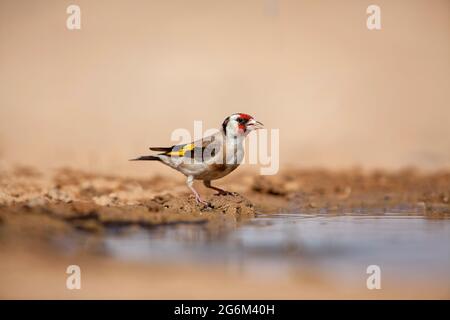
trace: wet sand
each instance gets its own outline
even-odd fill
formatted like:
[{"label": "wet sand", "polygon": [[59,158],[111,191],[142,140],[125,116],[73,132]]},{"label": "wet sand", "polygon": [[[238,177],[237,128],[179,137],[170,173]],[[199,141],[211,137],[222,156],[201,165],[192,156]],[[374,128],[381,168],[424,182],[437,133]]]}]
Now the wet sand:
[{"label": "wet sand", "polygon": [[[45,173],[29,167],[0,172],[0,298],[290,298],[450,298],[448,281],[428,283],[419,277],[413,282],[392,278],[394,284],[382,290],[368,291],[364,282],[347,282],[336,277],[328,278],[314,268],[303,267],[302,271],[283,279],[252,277],[221,264],[189,263],[181,259],[177,263],[126,261],[107,254],[102,249],[102,242],[112,229],[126,236],[144,230],[155,232],[156,228],[199,226],[208,239],[220,240],[222,236],[253,221],[258,215],[275,213],[337,216],[344,215],[360,215],[383,216],[392,212],[443,221],[450,217],[450,171],[424,173],[411,169],[396,172],[351,170],[339,171],[289,169],[276,176],[264,177],[242,171],[215,183],[239,194],[223,196],[215,195],[198,184],[198,189],[212,206],[198,205],[188,191],[181,177],[152,176],[138,179],[120,176],[92,174],[67,168]],[[66,290],[65,285],[65,268],[71,264],[80,265],[83,271],[82,290]],[[76,234],[79,243],[75,246],[65,246],[66,238]]]}]

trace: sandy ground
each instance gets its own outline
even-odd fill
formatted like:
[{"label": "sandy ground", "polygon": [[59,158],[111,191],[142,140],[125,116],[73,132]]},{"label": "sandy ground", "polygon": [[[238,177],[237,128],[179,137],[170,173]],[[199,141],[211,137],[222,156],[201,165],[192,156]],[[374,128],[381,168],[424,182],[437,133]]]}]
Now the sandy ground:
[{"label": "sandy ground", "polygon": [[[157,225],[190,224],[202,224],[212,235],[235,228],[260,212],[295,212],[333,214],[402,212],[422,215],[427,218],[436,219],[450,216],[450,173],[444,171],[426,174],[410,169],[391,173],[381,171],[365,172],[358,169],[336,172],[321,170],[287,170],[276,176],[262,177],[243,172],[225,179],[217,184],[238,194],[223,196],[216,195],[199,185],[198,189],[210,203],[209,207],[196,204],[181,178],[170,178],[155,175],[144,179],[97,175],[68,168],[45,173],[29,167],[18,168],[0,173],[0,298],[269,298],[429,298],[430,291],[410,291],[406,283],[375,293],[358,286],[347,285],[344,290],[337,280],[324,280],[313,270],[298,275],[295,280],[263,281],[242,277],[221,266],[212,268],[200,265],[175,265],[143,264],[119,261],[95,252],[89,244],[72,254],[64,254],[52,249],[51,239],[81,230],[101,239],[107,228],[121,226],[147,228]],[[83,276],[83,290],[75,292],[65,289],[65,268],[74,261],[88,271]],[[448,286],[432,288],[433,298],[449,298]]]}]

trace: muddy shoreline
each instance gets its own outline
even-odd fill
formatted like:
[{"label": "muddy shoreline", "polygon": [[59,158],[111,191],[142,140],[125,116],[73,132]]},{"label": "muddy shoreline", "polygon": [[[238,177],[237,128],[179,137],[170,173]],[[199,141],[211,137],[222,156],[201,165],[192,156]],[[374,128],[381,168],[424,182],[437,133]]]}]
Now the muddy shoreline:
[{"label": "muddy shoreline", "polygon": [[199,223],[213,229],[237,226],[240,221],[250,219],[260,212],[292,212],[334,214],[383,214],[387,212],[400,212],[420,214],[430,218],[437,218],[450,215],[450,172],[444,171],[425,174],[411,169],[392,173],[380,171],[366,172],[355,170],[335,172],[323,170],[291,170],[283,172],[276,176],[253,176],[249,174],[240,174],[218,183],[230,190],[237,191],[236,195],[216,195],[200,186],[199,191],[206,195],[209,207],[196,203],[181,179],[171,179],[160,176],[138,179],[109,175],[96,175],[71,169],[62,169],[46,174],[30,167],[19,167],[12,171],[0,173],[0,223],[3,229],[19,229],[39,233],[40,228],[54,232],[67,232],[74,228],[88,232],[101,233],[105,228],[119,226],[132,226],[149,227],[157,225],[184,223]]},{"label": "muddy shoreline", "polygon": [[[370,292],[359,286],[326,279],[312,267],[305,267],[291,274],[289,280],[252,279],[230,271],[222,264],[211,265],[178,263],[163,263],[156,260],[149,264],[118,260],[103,251],[104,241],[112,231],[126,237],[141,231],[152,233],[157,230],[179,227],[188,231],[188,226],[199,226],[208,239],[221,242],[221,236],[248,224],[259,216],[273,213],[338,216],[347,215],[383,216],[397,213],[434,220],[450,219],[450,171],[423,173],[410,169],[396,172],[351,170],[343,171],[311,170],[287,170],[276,176],[263,177],[244,172],[216,182],[218,186],[237,193],[236,195],[218,196],[198,184],[198,189],[210,204],[209,208],[198,204],[185,186],[183,179],[155,175],[140,179],[111,175],[99,175],[67,168],[45,173],[29,167],[19,167],[14,170],[0,172],[0,266],[2,287],[0,297],[7,298],[190,298],[196,299],[209,298],[424,298],[431,297],[448,298],[448,288],[445,282],[413,284],[394,279],[396,286],[380,293]],[[89,270],[84,292],[70,292],[63,287],[66,266],[74,263],[82,265],[84,270]],[[76,249],[67,248],[67,239],[76,239]],[[411,290],[400,289],[413,285]],[[39,287],[48,287],[44,293]],[[417,290],[419,285],[427,290]]]}]

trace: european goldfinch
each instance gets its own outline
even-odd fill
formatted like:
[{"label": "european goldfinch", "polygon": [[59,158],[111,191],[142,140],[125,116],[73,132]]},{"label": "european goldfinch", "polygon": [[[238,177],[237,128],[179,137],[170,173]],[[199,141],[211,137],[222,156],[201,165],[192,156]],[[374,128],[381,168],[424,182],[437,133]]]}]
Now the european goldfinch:
[{"label": "european goldfinch", "polygon": [[229,194],[229,192],[211,185],[211,181],[221,178],[227,175],[237,168],[242,161],[244,156],[244,149],[243,142],[246,136],[252,131],[263,127],[262,123],[255,120],[252,116],[242,113],[235,113],[226,118],[223,122],[220,130],[215,134],[193,142],[188,144],[182,144],[169,147],[150,147],[150,150],[162,152],[155,155],[142,156],[131,160],[134,161],[140,160],[159,161],[168,166],[184,174],[187,178],[187,185],[194,194],[197,202],[208,205],[200,196],[193,186],[194,180],[203,180],[205,187],[216,190],[220,194]]}]

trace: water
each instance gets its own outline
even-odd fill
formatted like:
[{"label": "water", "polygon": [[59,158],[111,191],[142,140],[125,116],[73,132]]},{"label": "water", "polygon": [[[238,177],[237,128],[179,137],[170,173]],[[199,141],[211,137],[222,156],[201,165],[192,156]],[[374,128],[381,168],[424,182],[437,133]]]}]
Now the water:
[{"label": "water", "polygon": [[251,277],[285,277],[307,270],[314,270],[330,277],[354,279],[367,277],[366,268],[370,265],[379,265],[383,274],[397,278],[447,281],[450,289],[450,219],[427,219],[422,216],[391,214],[373,216],[363,215],[338,215],[271,214],[258,216],[246,224],[223,234],[211,234],[204,225],[188,225],[166,226],[120,235],[114,233],[107,236],[104,243],[104,248],[108,254],[119,259],[152,263],[219,265]]}]

